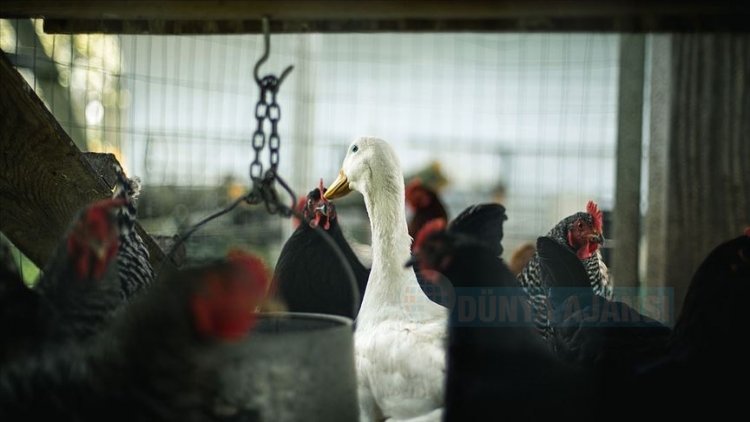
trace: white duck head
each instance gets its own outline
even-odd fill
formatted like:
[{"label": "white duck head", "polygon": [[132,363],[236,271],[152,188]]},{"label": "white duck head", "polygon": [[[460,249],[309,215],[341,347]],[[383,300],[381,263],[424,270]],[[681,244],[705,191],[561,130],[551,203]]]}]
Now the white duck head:
[{"label": "white duck head", "polygon": [[[324,194],[327,199],[332,199],[344,196],[354,190],[360,192],[366,197],[380,196],[384,193],[395,195],[399,189],[403,193],[403,178],[398,157],[388,143],[380,139],[371,137],[362,137],[352,142],[348,149],[337,179]],[[386,188],[386,192],[380,191]]]},{"label": "white duck head", "polygon": [[328,199],[341,197],[355,190],[363,194],[371,226],[373,259],[371,271],[358,319],[359,329],[394,314],[382,310],[388,308],[397,310],[397,314],[414,321],[424,321],[445,317],[445,308],[430,301],[420,288],[412,268],[405,268],[404,264],[411,258],[410,246],[412,240],[408,232],[405,213],[404,179],[398,158],[391,146],[381,139],[366,137],[356,140],[350,145],[338,176],[323,195]]},{"label": "white duck head", "polygon": [[339,198],[355,190],[361,193],[364,197],[372,229],[373,257],[385,258],[381,262],[397,262],[401,265],[410,258],[410,249],[411,239],[408,233],[405,212],[404,181],[399,159],[389,144],[381,139],[369,137],[361,137],[350,144],[337,179],[330,186],[324,195],[327,199]]}]

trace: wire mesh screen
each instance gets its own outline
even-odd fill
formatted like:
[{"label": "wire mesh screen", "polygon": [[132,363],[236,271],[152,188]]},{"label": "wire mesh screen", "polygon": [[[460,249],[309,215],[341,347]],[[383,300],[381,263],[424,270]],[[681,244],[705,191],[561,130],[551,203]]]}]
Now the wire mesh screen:
[{"label": "wire mesh screen", "polygon": [[[303,34],[271,36],[271,57],[260,73],[278,72],[291,63],[296,67],[281,87],[279,100],[282,110],[280,171],[301,195],[316,186],[321,176],[327,184],[335,177],[349,143],[360,135],[383,137],[395,147],[407,176],[437,161],[448,182],[441,193],[452,217],[472,203],[502,200],[508,211],[504,242],[506,253],[546,232],[564,216],[582,209],[589,198],[608,210],[613,202],[618,66],[618,35],[578,34]],[[251,73],[263,45],[261,36],[180,36],[46,35],[39,22],[3,20],[0,47],[9,55],[82,150],[114,152],[130,174],[141,176],[145,188],[140,218],[151,233],[171,234],[242,193],[248,183],[254,108],[259,94]],[[234,241],[262,249],[272,261],[289,231],[289,223],[262,215],[262,210],[245,209],[230,218],[231,223],[213,223],[190,248],[223,248]],[[342,218],[342,227],[349,233],[366,233],[366,217],[353,211]],[[235,224],[251,225],[238,233]]]}]

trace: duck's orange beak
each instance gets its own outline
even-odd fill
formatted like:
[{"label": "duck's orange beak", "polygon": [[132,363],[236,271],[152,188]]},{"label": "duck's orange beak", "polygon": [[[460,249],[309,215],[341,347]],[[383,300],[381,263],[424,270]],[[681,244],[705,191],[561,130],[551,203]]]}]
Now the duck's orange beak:
[{"label": "duck's orange beak", "polygon": [[325,199],[329,200],[345,196],[351,192],[348,179],[343,170],[340,170],[337,178],[327,189],[324,194]]}]

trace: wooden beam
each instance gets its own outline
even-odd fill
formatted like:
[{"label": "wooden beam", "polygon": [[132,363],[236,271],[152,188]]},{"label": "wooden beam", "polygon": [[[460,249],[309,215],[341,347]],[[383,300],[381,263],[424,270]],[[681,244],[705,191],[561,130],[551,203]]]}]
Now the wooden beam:
[{"label": "wooden beam", "polygon": [[356,32],[411,31],[698,31],[749,31],[750,5],[744,2],[686,0],[682,1],[647,0],[613,1],[589,0],[460,0],[199,0],[5,0],[0,11],[0,17],[34,17],[47,19],[45,30],[53,32],[186,33],[257,33],[260,29],[259,21],[262,16],[270,16],[273,32]]},{"label": "wooden beam", "polygon": [[[112,185],[107,183],[106,165],[97,172],[47,109],[41,100],[13,67],[4,53],[0,52],[0,84],[3,88],[3,93],[0,97],[0,230],[28,257],[38,266],[43,267],[60,241],[75,214],[86,204],[111,196]],[[149,235],[139,225],[135,228],[145,241],[151,255],[152,264],[158,269],[164,259],[164,254]]]},{"label": "wooden beam", "polygon": [[643,34],[626,34],[621,36],[619,45],[620,65],[618,103],[616,186],[613,231],[616,245],[613,251],[613,279],[617,287],[638,288],[638,273],[640,233],[641,158],[644,75],[644,62],[645,40]]}]

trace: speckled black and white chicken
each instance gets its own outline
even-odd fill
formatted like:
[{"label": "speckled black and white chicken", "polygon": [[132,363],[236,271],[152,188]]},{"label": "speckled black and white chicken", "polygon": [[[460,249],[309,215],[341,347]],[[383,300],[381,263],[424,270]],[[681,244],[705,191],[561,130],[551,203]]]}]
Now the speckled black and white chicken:
[{"label": "speckled black and white chicken", "polygon": [[59,339],[82,339],[98,332],[112,317],[118,309],[151,283],[154,277],[147,250],[142,240],[135,231],[135,199],[138,189],[137,182],[126,178],[121,169],[116,166],[117,184],[112,198],[99,201],[88,206],[79,212],[45,268],[34,289],[43,297],[42,306],[49,309],[42,312],[48,314],[44,319],[55,319],[53,336]]},{"label": "speckled black and white chicken", "polygon": [[565,361],[582,366],[595,367],[603,374],[607,374],[604,381],[622,382],[622,378],[630,376],[641,365],[664,354],[671,331],[668,327],[640,312],[641,308],[619,301],[610,300],[594,293],[582,262],[572,251],[548,237],[540,237],[537,242],[537,252],[543,269],[542,274],[545,285],[549,290],[549,300],[554,310],[555,327],[552,340],[556,355]]},{"label": "speckled black and white chicken", "polygon": [[[609,281],[607,268],[602,259],[599,249],[603,241],[602,224],[602,213],[594,201],[589,201],[584,212],[579,212],[565,218],[549,231],[546,236],[574,252],[584,265],[589,282],[595,293],[608,299],[612,297],[612,289]],[[545,285],[538,253],[535,254],[517,278],[530,297],[535,315],[535,322],[543,337],[549,341],[553,328],[549,320],[550,310],[548,286]]]},{"label": "speckled black and white chicken", "polygon": [[35,286],[34,292],[40,296],[38,323],[46,326],[50,329],[42,340],[82,340],[88,338],[102,330],[111,320],[118,308],[125,303],[117,270],[117,254],[119,246],[119,233],[116,216],[117,210],[122,204],[121,200],[107,199],[90,205],[80,212],[66,235],[61,241],[51,260],[45,266],[43,274]]}]

